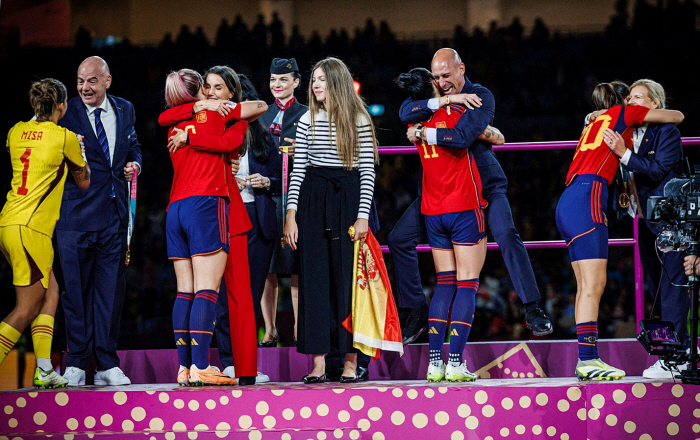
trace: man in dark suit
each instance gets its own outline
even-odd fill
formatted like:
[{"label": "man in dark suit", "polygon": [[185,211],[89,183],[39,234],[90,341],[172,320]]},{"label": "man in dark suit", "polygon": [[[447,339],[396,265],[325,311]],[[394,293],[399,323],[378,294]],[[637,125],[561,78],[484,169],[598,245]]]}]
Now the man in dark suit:
[{"label": "man in dark suit", "polygon": [[[690,299],[686,288],[674,286],[686,284],[683,263],[685,252],[667,252],[662,255],[663,263],[659,262],[656,251],[656,236],[662,231],[658,224],[649,223],[644,212],[649,196],[663,196],[665,183],[674,178],[682,177],[683,155],[681,136],[679,131],[674,124],[646,124],[634,130],[634,150],[622,148],[612,150],[631,174],[638,196],[639,213],[646,218],[639,223],[639,247],[646,283],[649,287],[651,296],[660,295],[661,319],[673,322],[681,342],[688,344],[688,338],[686,320],[690,305]],[[629,104],[661,109],[665,108],[665,91],[661,85],[651,80],[645,79],[634,82],[630,90]],[[673,373],[661,361],[657,361],[654,365],[644,370],[643,377],[653,379],[673,378]]]},{"label": "man in dark suit", "polygon": [[[471,148],[481,177],[483,195],[489,204],[486,211],[489,230],[500,248],[516,291],[525,305],[527,325],[536,336],[552,333],[551,322],[539,305],[540,294],[527,252],[513,222],[510,206],[506,196],[507,179],[489,144],[476,139],[493,121],[495,110],[495,101],[491,92],[481,85],[471,83],[465,75],[465,67],[456,51],[445,47],[435,53],[431,66],[435,81],[443,96],[429,100],[415,101],[408,99],[401,105],[400,116],[402,123],[413,124],[429,119],[440,106],[450,103],[461,103],[469,108],[460,119],[454,129],[428,128],[418,126],[410,127],[407,134],[410,141],[414,143],[423,140],[429,144],[458,149]],[[389,245],[394,263],[398,295],[398,306],[412,309],[403,330],[404,344],[412,342],[427,328],[427,307],[419,277],[416,246],[425,233],[425,227],[420,212],[420,197],[407,210],[389,235]]]},{"label": "man in dark suit", "polygon": [[56,227],[58,252],[66,289],[62,296],[62,304],[65,316],[68,349],[66,376],[70,386],[85,385],[85,371],[90,355],[94,353],[96,365],[95,385],[129,385],[130,381],[119,367],[119,359],[116,353],[120,318],[125,295],[125,263],[128,210],[127,182],[141,169],[141,151],[134,128],[135,114],[131,102],[106,94],[112,80],[107,63],[101,58],[94,56],[86,59],[79,65],[77,84],[79,97],[69,101],[66,115],[58,123],[84,137],[85,153],[92,170],[91,185],[89,191],[81,191],[71,179],[66,181],[59,220]]}]

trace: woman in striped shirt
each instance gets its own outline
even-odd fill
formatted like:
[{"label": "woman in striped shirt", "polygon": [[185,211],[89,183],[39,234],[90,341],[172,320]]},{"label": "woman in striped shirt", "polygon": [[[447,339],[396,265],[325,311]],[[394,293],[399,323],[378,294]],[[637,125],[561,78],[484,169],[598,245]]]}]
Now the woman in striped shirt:
[{"label": "woman in striped shirt", "polygon": [[[349,316],[352,305],[353,241],[365,239],[368,229],[368,221],[373,194],[377,156],[377,145],[374,128],[364,102],[354,91],[352,77],[346,65],[337,58],[327,58],[315,64],[309,90],[309,111],[301,117],[298,124],[293,172],[291,178],[284,232],[285,241],[294,249],[299,248],[300,264],[298,334],[297,348],[299,352],[313,355],[313,370],[303,378],[304,383],[320,383],[325,381],[325,355],[333,344],[346,356],[341,382],[357,382],[357,355],[353,347],[353,335],[342,326],[342,322]],[[354,226],[355,236],[351,239],[348,234],[349,226]]]}]

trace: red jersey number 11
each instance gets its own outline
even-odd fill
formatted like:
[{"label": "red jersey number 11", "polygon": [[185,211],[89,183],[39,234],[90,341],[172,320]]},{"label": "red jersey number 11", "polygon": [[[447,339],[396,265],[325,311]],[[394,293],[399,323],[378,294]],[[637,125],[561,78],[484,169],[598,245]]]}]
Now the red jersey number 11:
[{"label": "red jersey number 11", "polygon": [[428,147],[425,142],[422,142],[422,145],[424,152],[423,158],[425,159],[434,158],[439,156],[437,152],[436,153],[436,149],[435,145],[430,145],[431,148],[432,146],[432,155],[428,153]]}]

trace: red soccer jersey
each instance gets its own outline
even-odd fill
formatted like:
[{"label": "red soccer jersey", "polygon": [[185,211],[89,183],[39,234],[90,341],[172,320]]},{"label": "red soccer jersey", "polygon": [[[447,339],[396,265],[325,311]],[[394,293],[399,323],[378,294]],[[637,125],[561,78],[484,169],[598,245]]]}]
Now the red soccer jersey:
[{"label": "red soccer jersey", "polygon": [[[469,149],[459,150],[424,144],[417,145],[423,168],[421,212],[426,215],[435,215],[472,210],[478,208],[485,208],[488,204],[483,198],[481,192],[482,188],[480,176],[472,154]],[[445,107],[438,109],[428,121],[422,123],[425,127],[434,128],[454,128],[457,122],[465,111],[464,106],[450,105],[450,115]]]},{"label": "red soccer jersey", "polygon": [[628,149],[632,148],[633,141],[631,128],[642,125],[649,109],[642,106],[617,106],[611,108],[599,116],[585,128],[579,140],[576,151],[568,172],[566,180],[567,187],[577,175],[588,174],[596,174],[606,179],[608,186],[612,181],[618,168],[619,160],[604,142],[602,133],[605,129],[610,128],[621,134]]},{"label": "red soccer jersey", "polygon": [[[225,118],[216,112],[208,111],[200,111],[196,115],[192,115],[194,103],[174,107],[165,111],[159,116],[159,124],[164,125],[171,125],[169,136],[173,134],[173,127],[181,129],[188,133],[190,137],[190,145],[170,154],[174,170],[174,174],[170,197],[170,203],[193,196],[214,196],[229,197],[229,188],[227,184],[227,167],[228,153],[235,149],[240,147],[240,143],[220,142],[208,142],[205,149],[196,147],[197,143],[192,140],[204,138],[212,139],[221,138],[226,130],[226,123],[231,120],[240,118],[240,106],[236,106]],[[242,130],[243,136],[248,124],[236,124],[246,126]]]}]

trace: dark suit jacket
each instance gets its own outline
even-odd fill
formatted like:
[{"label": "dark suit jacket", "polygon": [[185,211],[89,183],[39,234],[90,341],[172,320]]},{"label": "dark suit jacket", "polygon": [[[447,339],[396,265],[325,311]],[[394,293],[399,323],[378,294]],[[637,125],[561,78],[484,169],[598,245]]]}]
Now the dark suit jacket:
[{"label": "dark suit jacket", "polygon": [[[492,124],[495,112],[495,100],[492,93],[486,88],[478,84],[472,84],[465,75],[465,83],[460,93],[469,93],[478,95],[482,100],[482,106],[474,110],[467,110],[453,129],[437,129],[437,144],[443,147],[459,149],[471,148],[481,177],[483,195],[488,201],[490,194],[507,191],[507,179],[489,143],[477,139],[483,132],[488,124]],[[404,101],[400,109],[400,120],[406,124],[414,124],[428,119],[433,115],[433,111],[427,106],[428,100],[412,101],[410,98]]]},{"label": "dark suit jacket", "polygon": [[109,216],[104,214],[109,212],[111,189],[114,184],[116,201],[122,225],[126,227],[128,223],[127,194],[127,184],[123,170],[127,162],[137,162],[140,166],[142,160],[140,146],[134,129],[135,113],[131,103],[118,97],[106,95],[115,111],[117,123],[113,162],[110,167],[88,118],[85,106],[79,97],[69,100],[66,115],[59,121],[59,125],[84,136],[85,152],[91,171],[91,180],[89,189],[85,191],[78,188],[74,180],[70,178],[66,179],[59,220],[55,229],[81,231],[96,231],[104,229],[108,226]]},{"label": "dark suit jacket", "polygon": [[269,240],[274,240],[278,237],[276,213],[276,203],[271,196],[281,194],[281,171],[282,173],[281,161],[276,144],[271,142],[268,161],[264,164],[258,162],[252,152],[248,151],[249,171],[251,175],[257,173],[270,179],[270,189],[254,189],[255,207],[260,228],[264,236]]},{"label": "dark suit jacket", "polygon": [[664,186],[671,179],[683,176],[683,154],[681,136],[679,131],[674,124],[649,124],[637,153],[632,153],[626,169],[635,173],[635,182],[639,198],[639,202],[645,217],[647,200],[651,196],[663,196]]}]

